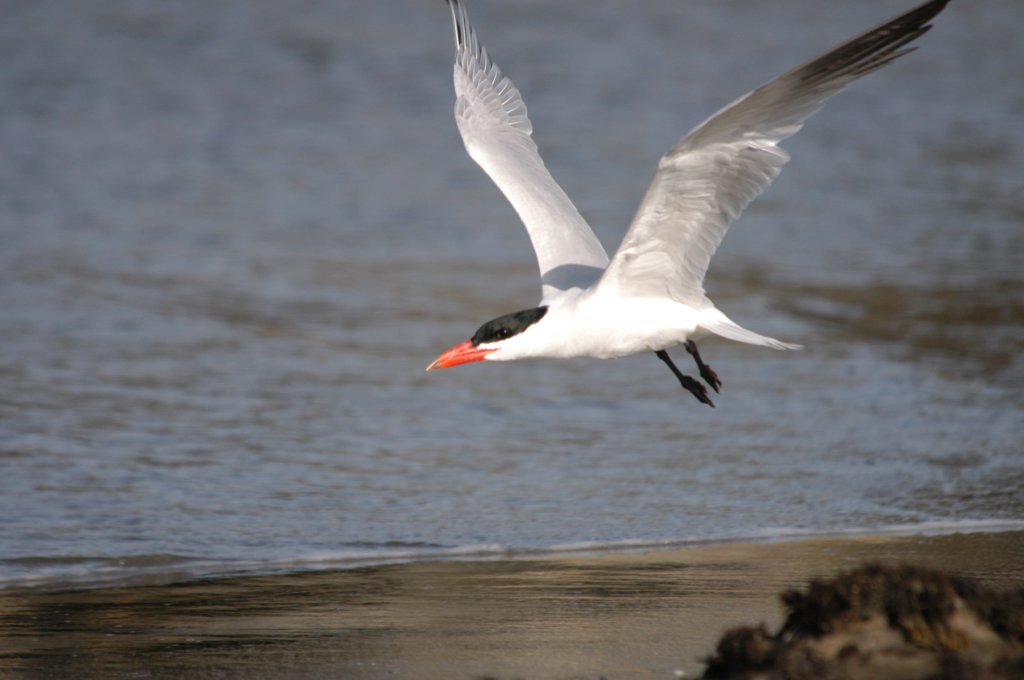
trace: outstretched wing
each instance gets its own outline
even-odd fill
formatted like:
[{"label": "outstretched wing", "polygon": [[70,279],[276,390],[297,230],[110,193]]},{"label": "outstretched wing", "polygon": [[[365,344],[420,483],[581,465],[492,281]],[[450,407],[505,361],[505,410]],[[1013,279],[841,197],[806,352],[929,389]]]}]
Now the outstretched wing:
[{"label": "outstretched wing", "polygon": [[615,286],[622,294],[642,296],[669,296],[682,302],[694,303],[703,300],[703,281],[710,261],[731,222],[770,184],[790,156],[777,145],[800,130],[805,120],[818,110],[828,98],[840,92],[855,80],[878,69],[914,49],[903,47],[930,29],[927,22],[943,9],[949,0],[933,0],[839,46],[751,92],[716,113],[685,136],[662,159],[622,243],[599,285]]},{"label": "outstretched wing", "polygon": [[457,0],[448,0],[453,16],[456,47],[454,78],[456,97],[455,118],[467,151],[472,159],[487,173],[510,202],[526,227],[538,260],[545,301],[572,287],[588,286],[597,281],[609,260],[603,246],[572,203],[547,170],[531,137],[532,129],[525,105],[518,90],[490,59],[474,32],[464,8]]}]

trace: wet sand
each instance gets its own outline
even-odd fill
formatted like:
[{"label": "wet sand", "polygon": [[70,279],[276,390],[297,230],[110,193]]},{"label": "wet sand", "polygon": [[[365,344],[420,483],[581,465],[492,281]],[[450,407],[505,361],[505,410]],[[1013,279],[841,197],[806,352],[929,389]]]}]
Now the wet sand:
[{"label": "wet sand", "polygon": [[420,563],[320,573],[236,578],[175,584],[56,592],[29,590],[0,592],[0,677],[152,678],[179,677],[314,678],[672,678],[679,670],[696,677],[722,632],[732,626],[762,622],[774,627],[780,622],[779,592],[867,561],[910,562],[973,578],[998,589],[1024,585],[1024,531],[930,536],[845,537],[762,544],[727,544],[659,552],[473,562]]}]

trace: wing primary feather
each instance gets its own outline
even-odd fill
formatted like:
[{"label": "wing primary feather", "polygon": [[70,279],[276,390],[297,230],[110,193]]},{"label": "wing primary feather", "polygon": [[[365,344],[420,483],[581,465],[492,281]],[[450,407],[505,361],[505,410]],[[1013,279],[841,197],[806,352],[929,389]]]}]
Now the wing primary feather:
[{"label": "wing primary feather", "polygon": [[452,11],[453,32],[454,34],[456,49],[460,48],[464,43],[462,31],[456,12],[461,10],[461,8],[456,0],[446,0],[446,3]]},{"label": "wing primary feather", "polygon": [[782,76],[798,75],[805,83],[840,77],[844,74],[860,77],[878,69],[909,51],[898,49],[921,36],[933,27],[927,23],[945,8],[950,0],[933,0],[888,21],[853,38],[820,56]]}]

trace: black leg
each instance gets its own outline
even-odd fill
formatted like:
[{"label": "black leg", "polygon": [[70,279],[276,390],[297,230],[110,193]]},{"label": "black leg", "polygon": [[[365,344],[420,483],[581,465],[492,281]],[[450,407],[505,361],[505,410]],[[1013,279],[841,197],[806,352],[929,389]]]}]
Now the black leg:
[{"label": "black leg", "polygon": [[701,402],[714,408],[714,404],[708,396],[706,388],[697,381],[690,377],[683,374],[675,365],[665,350],[660,350],[656,352],[656,356],[668,365],[681,384],[683,388],[688,390],[692,394]]},{"label": "black leg", "polygon": [[685,349],[694,359],[698,367],[701,377],[713,388],[716,393],[720,393],[720,388],[722,384],[715,371],[711,367],[704,363],[693,340],[688,340],[684,345]]}]

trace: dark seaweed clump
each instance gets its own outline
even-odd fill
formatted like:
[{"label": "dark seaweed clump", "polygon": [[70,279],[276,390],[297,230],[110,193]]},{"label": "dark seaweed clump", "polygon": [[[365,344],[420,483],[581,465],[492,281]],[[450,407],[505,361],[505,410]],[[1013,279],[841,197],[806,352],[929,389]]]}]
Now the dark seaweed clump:
[{"label": "dark seaweed clump", "polygon": [[764,626],[735,628],[723,636],[703,675],[706,680],[797,680],[828,678],[836,680],[1012,680],[1024,678],[1024,589],[1002,594],[973,581],[913,565],[893,566],[870,564],[832,579],[812,581],[806,591],[788,591],[781,596],[788,613],[784,624],[773,635]]}]

